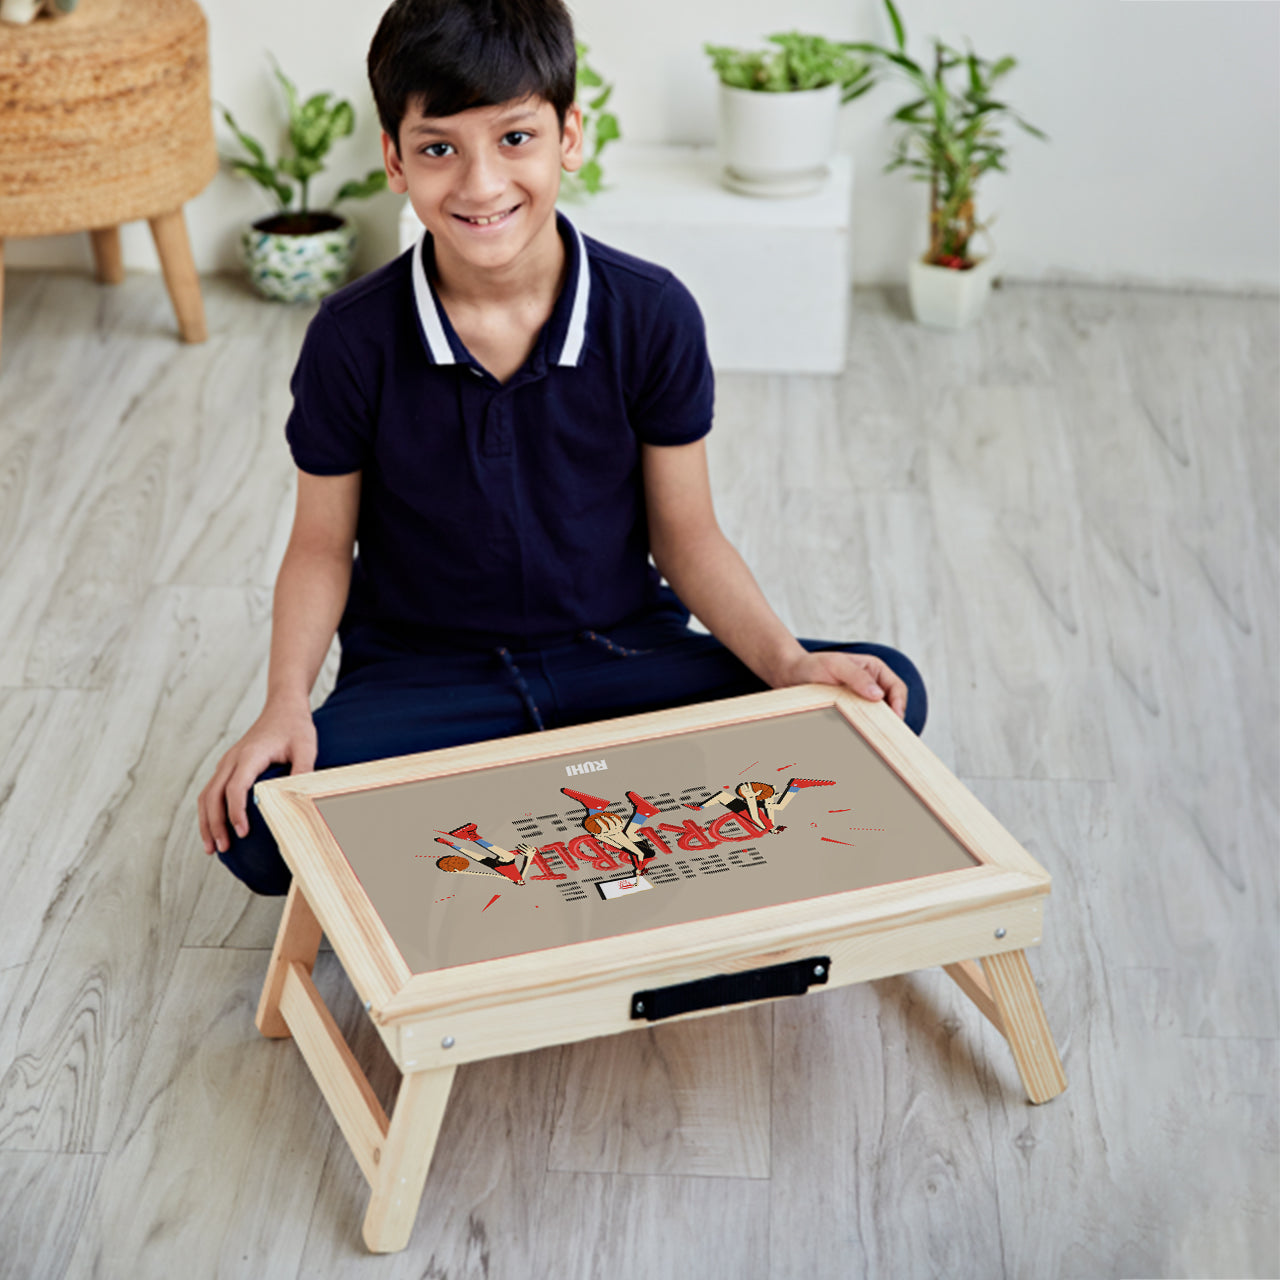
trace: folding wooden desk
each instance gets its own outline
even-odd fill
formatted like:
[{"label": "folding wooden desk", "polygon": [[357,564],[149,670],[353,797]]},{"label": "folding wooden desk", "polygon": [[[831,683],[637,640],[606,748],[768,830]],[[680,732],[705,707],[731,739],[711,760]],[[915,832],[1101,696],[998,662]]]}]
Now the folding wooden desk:
[{"label": "folding wooden desk", "polygon": [[[942,965],[1007,1039],[1030,1100],[1047,1102],[1066,1082],[1023,949],[1038,943],[1049,876],[888,709],[831,687],[809,686],[260,783],[255,796],[294,874],[257,1014],[263,1035],[295,1038],[372,1189],[363,1235],[372,1251],[400,1250],[408,1242],[455,1071],[461,1063],[619,1032],[667,1018],[704,1016],[728,1007]],[[386,1116],[310,978],[323,930],[403,1076],[392,1116]]]}]

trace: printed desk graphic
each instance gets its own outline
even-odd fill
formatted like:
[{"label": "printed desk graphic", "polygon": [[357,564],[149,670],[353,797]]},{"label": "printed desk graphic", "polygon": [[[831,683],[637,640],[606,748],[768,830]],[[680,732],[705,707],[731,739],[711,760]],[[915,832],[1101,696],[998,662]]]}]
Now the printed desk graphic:
[{"label": "printed desk graphic", "polygon": [[831,706],[783,717],[610,748],[590,760],[571,755],[321,799],[316,805],[410,969],[417,973],[909,879],[976,865],[975,860]]},{"label": "printed desk graphic", "polygon": [[[1030,1100],[1047,1102],[1066,1082],[1023,949],[1038,944],[1049,876],[888,709],[827,686],[810,686],[260,783],[254,794],[294,874],[256,1018],[263,1035],[295,1038],[372,1189],[363,1236],[373,1251],[400,1250],[408,1241],[456,1067],[461,1063],[633,1029],[663,1018],[701,1016],[732,1005],[941,965],[1008,1041]],[[380,1105],[310,977],[323,930],[403,1076],[391,1117]]]}]

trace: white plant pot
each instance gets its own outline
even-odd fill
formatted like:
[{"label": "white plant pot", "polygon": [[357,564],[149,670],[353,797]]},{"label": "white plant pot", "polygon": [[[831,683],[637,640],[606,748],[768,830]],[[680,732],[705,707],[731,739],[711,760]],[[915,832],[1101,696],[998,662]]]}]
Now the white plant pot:
[{"label": "white plant pot", "polygon": [[0,21],[16,25],[23,25],[32,21],[42,7],[44,0],[0,0]]},{"label": "white plant pot", "polygon": [[841,87],[833,84],[820,89],[791,92],[768,92],[739,89],[720,84],[720,153],[724,166],[723,181],[731,190],[750,195],[769,197],[790,197],[809,194],[823,187],[834,146]]},{"label": "white plant pot", "polygon": [[980,314],[990,291],[994,270],[994,256],[989,255],[965,271],[927,263],[921,259],[911,261],[909,269],[909,293],[913,313],[917,322],[930,327],[952,330],[964,328]]}]

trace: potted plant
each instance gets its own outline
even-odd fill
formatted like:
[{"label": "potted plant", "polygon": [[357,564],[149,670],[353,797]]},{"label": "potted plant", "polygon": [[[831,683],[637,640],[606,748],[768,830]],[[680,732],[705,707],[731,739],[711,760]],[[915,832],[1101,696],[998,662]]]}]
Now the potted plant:
[{"label": "potted plant", "polygon": [[562,174],[561,194],[572,201],[597,194],[604,186],[604,175],[600,157],[606,147],[621,137],[619,122],[614,114],[606,109],[613,92],[614,84],[606,82],[602,75],[587,62],[588,47],[578,40],[576,44],[576,100],[582,112],[584,143],[584,161],[576,173]]},{"label": "potted plant", "polygon": [[78,0],[0,0],[0,21],[16,25],[25,25],[42,13],[52,17],[62,16],[75,10]]},{"label": "potted plant", "polygon": [[335,142],[352,134],[356,118],[351,103],[324,91],[302,101],[293,82],[275,65],[274,73],[284,93],[288,115],[288,150],[272,164],[263,146],[241,129],[228,109],[222,108],[223,117],[248,157],[227,157],[230,166],[259,184],[275,202],[278,212],[256,221],[241,233],[241,251],[253,286],[265,298],[288,302],[313,302],[336,289],[347,279],[356,242],[356,228],[334,209],[343,200],[366,198],[387,188],[384,168],[371,169],[364,178],[342,184],[328,208],[312,209],[309,183],[326,169],[325,158]]},{"label": "potted plant", "polygon": [[[892,0],[884,0],[897,45],[892,49],[861,41],[847,46],[872,57],[874,64],[908,80],[917,96],[896,111],[890,119],[903,126],[886,172],[905,167],[914,171],[914,180],[930,182],[929,245],[923,256],[909,265],[909,291],[915,319],[929,326],[954,329],[963,327],[981,311],[994,276],[995,256],[973,257],[973,237],[980,231],[987,232],[993,218],[979,224],[975,211],[976,187],[982,174],[992,169],[1006,173],[1000,123],[1007,118],[1038,139],[1047,137],[992,94],[995,84],[1017,65],[1009,55],[990,63],[972,52],[960,53],[934,38],[934,69],[930,72],[906,55],[905,29]],[[958,86],[947,82],[949,74],[958,76]]]},{"label": "potted plant", "polygon": [[772,49],[746,50],[710,44],[703,45],[720,82],[720,149],[724,167],[723,180],[730,189],[752,195],[777,197],[808,194],[820,188],[827,175],[839,106],[865,93],[874,83],[868,60],[851,53],[850,46],[793,31],[768,36]]}]

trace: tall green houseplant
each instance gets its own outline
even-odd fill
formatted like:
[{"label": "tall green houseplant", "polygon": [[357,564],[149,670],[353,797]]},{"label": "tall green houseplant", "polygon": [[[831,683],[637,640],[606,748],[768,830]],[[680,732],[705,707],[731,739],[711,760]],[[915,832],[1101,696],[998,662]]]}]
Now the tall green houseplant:
[{"label": "tall green houseplant", "polygon": [[1007,173],[1000,124],[1008,120],[1039,139],[1048,140],[1044,133],[1020,117],[1008,104],[994,96],[995,85],[1018,64],[1008,55],[991,63],[971,51],[961,53],[934,37],[932,72],[907,55],[905,28],[892,0],[883,0],[895,37],[896,49],[865,42],[851,42],[845,47],[869,55],[881,69],[908,81],[919,95],[893,113],[891,120],[903,126],[895,145],[895,154],[884,172],[908,167],[916,180],[931,183],[927,263],[964,270],[973,265],[970,248],[973,235],[991,224],[976,221],[975,204],[977,184],[984,173],[993,170]]}]

